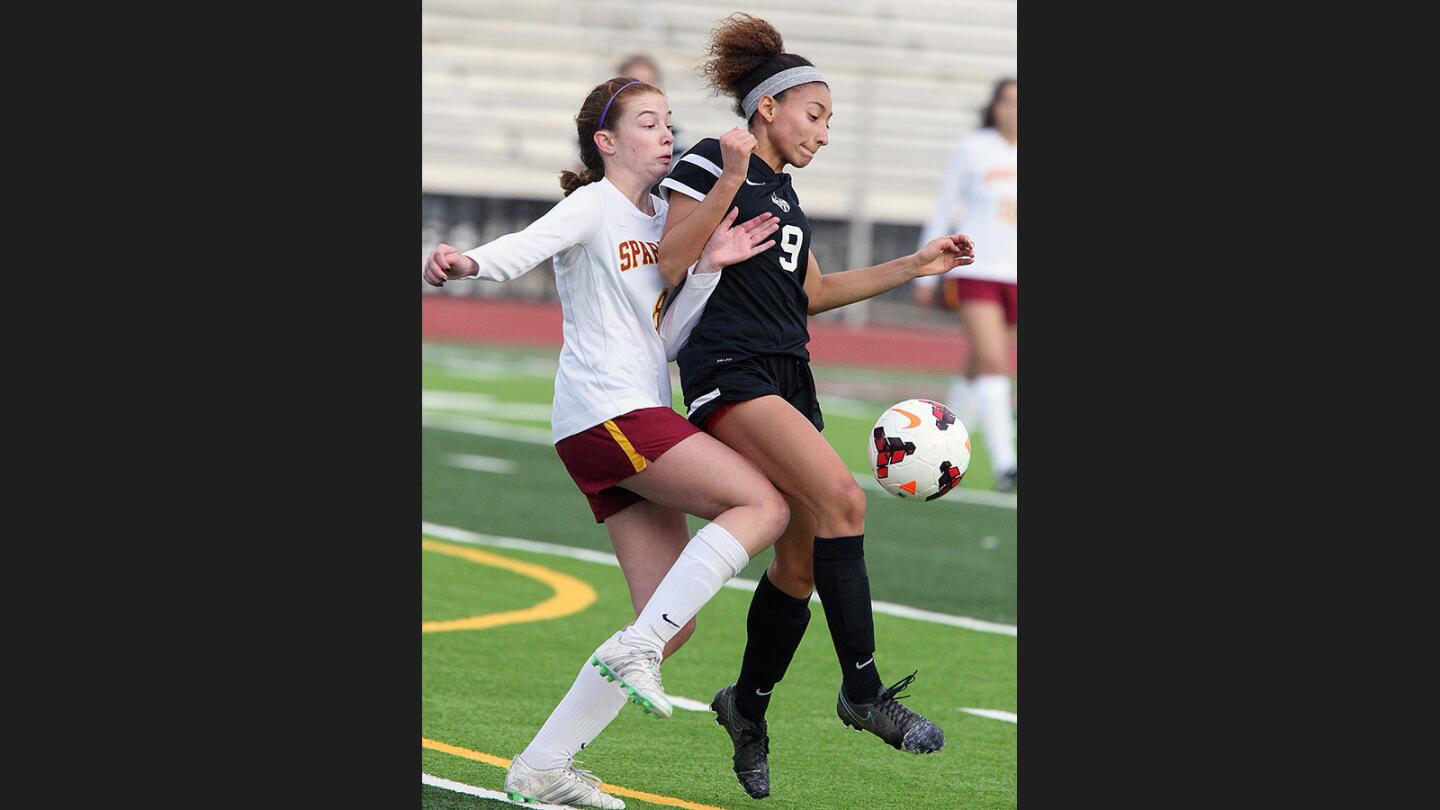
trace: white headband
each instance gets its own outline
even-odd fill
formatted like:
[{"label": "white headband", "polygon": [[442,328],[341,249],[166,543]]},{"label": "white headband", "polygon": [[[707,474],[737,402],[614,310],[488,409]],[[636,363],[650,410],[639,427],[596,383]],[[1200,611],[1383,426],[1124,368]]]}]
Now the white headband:
[{"label": "white headband", "polygon": [[778,72],[762,82],[746,95],[741,104],[747,120],[753,116],[757,108],[761,97],[765,95],[775,96],[787,89],[801,84],[813,82],[825,82],[818,71],[814,66],[803,65]]}]

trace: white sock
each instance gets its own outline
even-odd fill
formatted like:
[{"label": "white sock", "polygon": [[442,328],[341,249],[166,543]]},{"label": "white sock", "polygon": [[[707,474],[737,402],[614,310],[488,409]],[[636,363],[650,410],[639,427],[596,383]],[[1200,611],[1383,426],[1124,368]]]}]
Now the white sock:
[{"label": "white sock", "polygon": [[955,376],[950,385],[945,403],[954,411],[961,424],[965,426],[967,431],[973,431],[978,427],[975,404],[974,387],[973,383],[962,374]]},{"label": "white sock", "polygon": [[993,470],[998,474],[1016,466],[1016,454],[1012,419],[1010,378],[1005,375],[980,375],[975,382],[975,389],[980,406],[980,425],[985,438],[985,444],[991,458]]},{"label": "white sock", "polygon": [[697,532],[661,582],[634,623],[622,633],[621,642],[646,649],[661,650],[722,586],[741,571],[749,561],[749,555],[727,530],[715,523],[709,523]]},{"label": "white sock", "polygon": [[613,721],[627,701],[625,693],[603,677],[597,668],[590,665],[588,655],[586,661],[570,689],[520,756],[531,767],[542,771],[566,766],[581,748],[590,742]]}]

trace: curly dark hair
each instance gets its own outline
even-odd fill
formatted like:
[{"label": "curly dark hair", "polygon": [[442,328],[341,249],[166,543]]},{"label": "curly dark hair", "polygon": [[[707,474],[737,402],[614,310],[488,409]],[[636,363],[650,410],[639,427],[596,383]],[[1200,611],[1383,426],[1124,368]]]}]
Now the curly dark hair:
[{"label": "curly dark hair", "polygon": [[[741,102],[747,94],[767,78],[780,71],[799,66],[814,66],[809,60],[799,55],[785,52],[782,35],[769,22],[746,13],[738,12],[724,19],[712,30],[707,58],[699,69],[717,95],[722,93],[735,98],[733,109],[738,116],[746,117]],[[775,97],[784,97],[784,91]]]}]

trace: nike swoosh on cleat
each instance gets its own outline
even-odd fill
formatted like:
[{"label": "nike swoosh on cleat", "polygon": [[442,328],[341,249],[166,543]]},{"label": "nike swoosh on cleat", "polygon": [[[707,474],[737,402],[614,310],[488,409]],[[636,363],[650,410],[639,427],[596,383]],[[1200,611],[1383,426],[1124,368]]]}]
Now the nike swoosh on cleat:
[{"label": "nike swoosh on cleat", "polygon": [[763,692],[757,689],[755,691],[756,694],[760,696],[765,696],[769,695],[773,693],[774,687],[772,689],[766,692]]},{"label": "nike swoosh on cleat", "polygon": [[662,619],[673,626],[679,628],[680,626],[672,621],[668,619],[668,613],[662,613]]},{"label": "nike swoosh on cleat", "polygon": [[873,655],[872,658],[865,662],[861,664],[856,664],[855,667],[858,670],[874,662]]}]

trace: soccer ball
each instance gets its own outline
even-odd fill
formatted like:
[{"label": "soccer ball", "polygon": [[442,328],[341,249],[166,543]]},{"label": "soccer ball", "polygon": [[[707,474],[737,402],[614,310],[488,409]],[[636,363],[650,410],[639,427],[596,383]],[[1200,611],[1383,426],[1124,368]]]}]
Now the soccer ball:
[{"label": "soccer ball", "polygon": [[945,404],[925,399],[910,399],[896,404],[885,411],[874,425],[869,446],[869,460],[876,479],[886,491],[904,500],[927,501],[939,498],[959,484],[970,464],[971,446],[967,429]]}]

